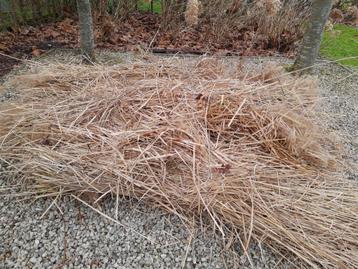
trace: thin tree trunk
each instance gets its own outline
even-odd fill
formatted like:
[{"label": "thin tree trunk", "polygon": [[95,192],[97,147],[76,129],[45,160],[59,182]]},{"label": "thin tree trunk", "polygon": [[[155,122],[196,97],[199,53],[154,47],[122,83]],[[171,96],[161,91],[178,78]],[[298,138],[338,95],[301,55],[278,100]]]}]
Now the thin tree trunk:
[{"label": "thin tree trunk", "polygon": [[333,0],[314,0],[312,5],[312,9],[310,18],[309,23],[304,36],[300,51],[292,68],[293,71],[300,70],[304,73],[309,71],[314,64],[318,54],[322,37],[323,31],[331,10],[333,4]]},{"label": "thin tree trunk", "polygon": [[94,45],[93,27],[92,16],[91,11],[90,0],[77,0],[77,6],[79,18],[80,32],[81,50],[84,55],[87,62],[95,62]]}]

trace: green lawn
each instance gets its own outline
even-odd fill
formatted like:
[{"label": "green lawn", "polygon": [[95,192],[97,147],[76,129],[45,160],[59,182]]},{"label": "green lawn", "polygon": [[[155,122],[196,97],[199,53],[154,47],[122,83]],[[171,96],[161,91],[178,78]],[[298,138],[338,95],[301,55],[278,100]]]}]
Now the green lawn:
[{"label": "green lawn", "polygon": [[[150,3],[146,3],[146,1],[142,0],[140,0],[138,4],[138,9],[141,11],[150,11]],[[161,13],[161,1],[159,0],[154,0],[153,3],[153,12],[158,14]]]},{"label": "green lawn", "polygon": [[349,59],[340,61],[339,62],[345,65],[357,67],[358,69],[358,32],[358,28],[340,24],[335,24],[333,31],[325,32],[323,38],[320,51],[320,54],[325,57],[332,60],[338,60],[343,58],[352,57],[357,57],[357,58],[353,59]]}]

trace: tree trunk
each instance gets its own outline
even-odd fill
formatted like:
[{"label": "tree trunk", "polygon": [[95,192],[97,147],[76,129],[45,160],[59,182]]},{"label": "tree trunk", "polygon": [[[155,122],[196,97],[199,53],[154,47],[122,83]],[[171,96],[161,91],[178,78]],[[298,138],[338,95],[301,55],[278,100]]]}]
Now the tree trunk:
[{"label": "tree trunk", "polygon": [[91,11],[90,0],[77,0],[77,8],[79,17],[80,33],[81,49],[84,56],[88,63],[93,62],[95,61],[94,46],[93,26],[92,17]]},{"label": "tree trunk", "polygon": [[303,40],[300,51],[292,68],[293,71],[302,70],[303,73],[309,71],[314,64],[318,54],[322,37],[323,31],[331,10],[333,4],[333,0],[314,0],[312,6],[311,14],[309,22]]}]

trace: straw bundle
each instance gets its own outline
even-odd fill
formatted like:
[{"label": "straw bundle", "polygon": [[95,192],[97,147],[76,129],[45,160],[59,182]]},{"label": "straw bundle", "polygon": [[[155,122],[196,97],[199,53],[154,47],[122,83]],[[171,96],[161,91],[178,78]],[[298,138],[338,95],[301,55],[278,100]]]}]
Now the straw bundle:
[{"label": "straw bundle", "polygon": [[357,225],[358,217],[358,187],[356,183],[337,177],[337,172],[331,171],[337,161],[330,149],[330,138],[325,135],[314,116],[316,98],[316,85],[312,80],[304,78],[294,79],[281,73],[279,69],[270,67],[257,74],[246,74],[241,67],[211,59],[195,61],[166,59],[113,66],[51,65],[35,66],[29,74],[17,76],[8,84],[21,91],[21,99],[0,109],[0,156],[8,165],[9,173],[20,173],[36,192],[85,193],[111,194],[136,198],[174,213],[183,218],[208,216],[218,231],[225,237],[235,235],[246,249],[251,240],[264,241],[280,253],[291,252],[312,268],[358,268],[358,240]]},{"label": "straw bundle", "polygon": [[188,26],[193,27],[197,25],[198,25],[199,9],[199,1],[197,0],[188,0],[186,7],[185,16],[185,21],[187,25]]}]

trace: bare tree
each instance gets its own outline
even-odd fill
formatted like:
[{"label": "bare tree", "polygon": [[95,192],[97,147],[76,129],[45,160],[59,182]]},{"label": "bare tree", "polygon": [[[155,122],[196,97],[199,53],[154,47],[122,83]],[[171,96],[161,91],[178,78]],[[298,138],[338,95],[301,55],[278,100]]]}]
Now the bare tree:
[{"label": "bare tree", "polygon": [[334,0],[314,0],[312,4],[312,8],[308,26],[304,35],[303,40],[300,51],[292,68],[293,71],[299,70],[308,71],[314,64],[318,54],[322,37],[323,31],[331,10]]},{"label": "bare tree", "polygon": [[90,0],[77,0],[77,6],[79,18],[80,31],[81,49],[85,57],[88,62],[92,62],[95,61],[94,47],[93,24],[91,9]]}]

